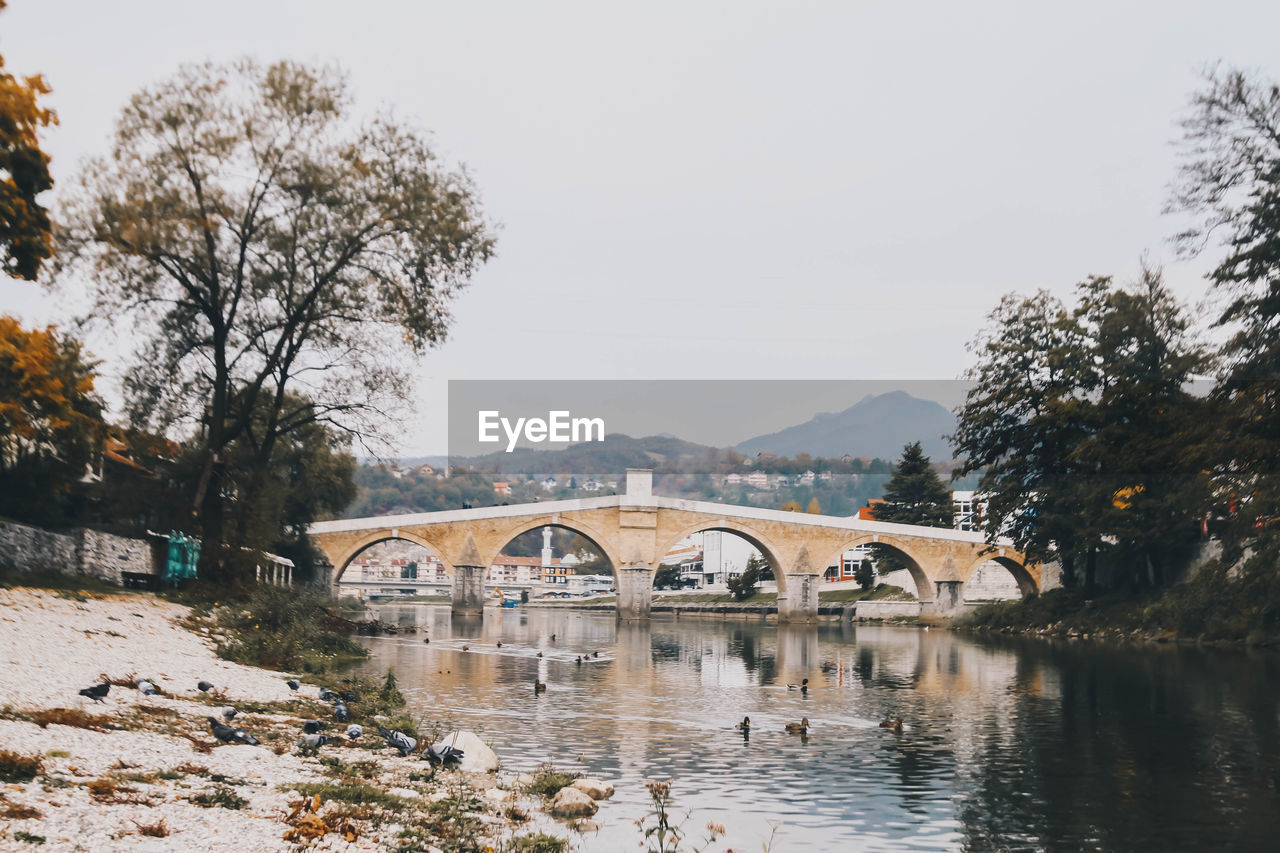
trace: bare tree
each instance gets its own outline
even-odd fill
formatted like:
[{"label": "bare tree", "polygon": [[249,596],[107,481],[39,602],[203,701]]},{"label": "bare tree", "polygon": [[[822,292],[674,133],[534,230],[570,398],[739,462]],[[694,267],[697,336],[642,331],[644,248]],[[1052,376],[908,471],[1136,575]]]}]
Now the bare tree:
[{"label": "bare tree", "polygon": [[385,409],[406,394],[410,358],[445,339],[451,299],[493,252],[494,240],[467,174],[441,167],[420,132],[387,114],[363,122],[354,117],[347,80],[339,69],[282,62],[266,66],[245,59],[232,65],[185,65],[172,79],[135,94],[121,114],[110,154],[89,163],[66,202],[57,236],[59,278],[91,281],[98,321],[131,323],[141,345],[124,385],[130,413],[135,424],[163,431],[185,423],[198,433],[204,454],[203,473],[192,500],[213,575],[224,578],[225,451],[236,441],[250,447],[264,468],[279,437],[318,421],[364,437],[375,430]]}]

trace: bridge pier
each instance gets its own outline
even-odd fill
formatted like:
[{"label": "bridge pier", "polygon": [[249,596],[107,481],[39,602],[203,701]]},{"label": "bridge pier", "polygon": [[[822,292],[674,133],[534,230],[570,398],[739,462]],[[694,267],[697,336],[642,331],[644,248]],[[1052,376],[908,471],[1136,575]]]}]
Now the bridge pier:
[{"label": "bridge pier", "polygon": [[458,616],[478,616],[483,614],[484,600],[484,586],[486,570],[483,566],[455,566],[453,578],[451,613]]},{"label": "bridge pier", "polygon": [[942,580],[935,582],[935,598],[933,604],[933,611],[938,617],[948,618],[954,615],[961,608],[961,591],[963,584],[957,580]]},{"label": "bridge pier", "polygon": [[625,621],[646,620],[650,618],[653,586],[653,572],[646,566],[625,566],[617,568],[617,613],[619,619]]},{"label": "bridge pier", "polygon": [[786,577],[786,592],[778,595],[778,619],[780,623],[785,622],[796,623],[816,621],[818,610],[818,594],[821,575],[817,573],[808,572],[804,573],[788,573]]}]

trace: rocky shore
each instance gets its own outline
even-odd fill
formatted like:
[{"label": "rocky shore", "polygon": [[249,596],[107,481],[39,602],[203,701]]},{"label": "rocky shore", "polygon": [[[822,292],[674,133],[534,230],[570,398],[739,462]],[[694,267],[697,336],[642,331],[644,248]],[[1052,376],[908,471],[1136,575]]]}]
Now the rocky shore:
[{"label": "rocky shore", "polygon": [[[323,678],[291,690],[285,681],[294,676],[240,665],[217,658],[211,633],[184,607],[147,595],[93,595],[16,588],[0,590],[0,850],[83,851],[293,851],[297,850],[502,851],[548,852],[573,848],[577,834],[595,829],[588,819],[613,791],[606,783],[554,773],[518,777],[501,771],[498,758],[474,733],[436,732],[437,741],[462,747],[465,757],[459,769],[437,770],[416,751],[404,757],[375,734],[367,718],[364,735],[350,741],[333,719],[332,705],[319,699]],[[219,743],[206,720],[228,707],[238,710],[232,722],[260,740],[260,745]],[[335,742],[310,751],[299,746],[304,720],[326,720]],[[114,683],[101,703],[80,695],[80,690],[102,682],[105,676]],[[136,686],[140,678],[153,682],[161,693],[145,696]],[[214,685],[205,693],[196,688],[201,680]],[[361,699],[349,703],[358,718]]]}]

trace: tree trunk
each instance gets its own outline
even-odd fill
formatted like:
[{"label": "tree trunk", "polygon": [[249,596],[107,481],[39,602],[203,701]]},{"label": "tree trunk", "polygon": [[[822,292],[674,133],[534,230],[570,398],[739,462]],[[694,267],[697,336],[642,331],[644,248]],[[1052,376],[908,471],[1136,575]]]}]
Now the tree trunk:
[{"label": "tree trunk", "polygon": [[1061,565],[1061,582],[1063,587],[1068,589],[1075,587],[1077,579],[1075,575],[1074,557],[1071,553],[1063,551],[1060,554],[1059,560]]}]

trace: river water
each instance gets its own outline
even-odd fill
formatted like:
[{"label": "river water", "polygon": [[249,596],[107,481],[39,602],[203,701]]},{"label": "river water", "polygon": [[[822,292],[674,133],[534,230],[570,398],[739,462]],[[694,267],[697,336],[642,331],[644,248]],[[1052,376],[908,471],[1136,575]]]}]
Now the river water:
[{"label": "river water", "polygon": [[[371,676],[394,667],[414,714],[421,722],[475,730],[491,744],[508,770],[532,770],[544,762],[607,779],[618,789],[597,815],[601,832],[582,836],[576,849],[593,853],[642,849],[635,821],[649,810],[644,780],[669,780],[690,842],[701,842],[707,821],[725,824],[730,834],[711,849],[757,851],[776,831],[772,851],[1087,850],[1280,850],[1280,653],[981,638],[937,629],[845,625],[791,626],[656,614],[649,624],[617,623],[610,613],[540,608],[487,611],[483,620],[453,620],[446,606],[375,607],[379,619],[418,625],[420,634],[368,639]],[[811,722],[805,739],[783,730],[804,716]],[[904,720],[901,734],[877,725],[891,716]],[[733,729],[746,714],[752,719],[749,739]],[[808,692],[787,688],[809,678]],[[549,685],[535,696],[534,677]]]}]

